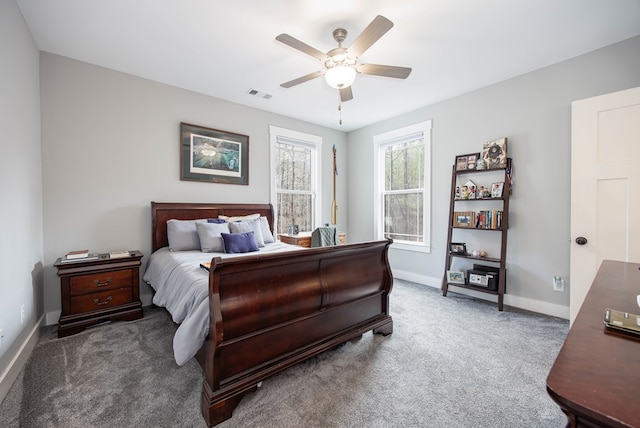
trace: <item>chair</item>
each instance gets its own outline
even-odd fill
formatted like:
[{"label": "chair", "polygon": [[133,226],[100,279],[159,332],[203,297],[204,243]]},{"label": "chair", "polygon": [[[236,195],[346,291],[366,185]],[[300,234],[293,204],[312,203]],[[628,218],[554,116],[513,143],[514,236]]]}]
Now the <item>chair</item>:
[{"label": "chair", "polygon": [[311,240],[311,247],[334,246],[338,244],[337,233],[337,229],[334,227],[324,226],[316,228],[312,233]]}]

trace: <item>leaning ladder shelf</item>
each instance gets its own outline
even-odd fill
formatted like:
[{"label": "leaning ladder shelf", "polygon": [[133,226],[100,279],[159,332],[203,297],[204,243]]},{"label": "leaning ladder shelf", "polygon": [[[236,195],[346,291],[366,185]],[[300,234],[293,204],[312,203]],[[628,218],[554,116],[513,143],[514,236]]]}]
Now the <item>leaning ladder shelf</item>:
[{"label": "leaning ladder shelf", "polygon": [[[507,158],[507,167],[499,169],[473,170],[456,171],[456,165],[453,165],[451,187],[446,260],[445,269],[441,287],[443,296],[446,296],[450,286],[465,288],[498,296],[498,310],[503,311],[503,303],[506,286],[506,256],[509,210],[509,200],[512,188],[512,158]],[[454,212],[456,212],[456,204],[460,202],[478,204],[484,202],[498,200],[502,202],[502,219],[500,227],[496,229],[491,229],[468,227],[454,227]],[[474,230],[478,233],[500,233],[500,257],[481,257],[468,254],[453,254],[449,251],[452,243],[455,229]],[[454,258],[469,259],[480,262],[490,263],[498,273],[498,286],[496,290],[470,284],[466,280],[464,284],[448,282],[447,272],[451,269]],[[502,169],[504,176],[504,186],[501,198],[456,199],[456,191],[459,176],[469,176],[477,174],[500,171]]]}]

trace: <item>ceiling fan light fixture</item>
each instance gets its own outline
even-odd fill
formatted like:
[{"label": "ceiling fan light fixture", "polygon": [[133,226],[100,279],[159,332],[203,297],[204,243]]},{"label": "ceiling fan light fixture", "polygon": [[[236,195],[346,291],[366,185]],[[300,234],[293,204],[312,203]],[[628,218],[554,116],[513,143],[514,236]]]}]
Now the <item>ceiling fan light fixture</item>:
[{"label": "ceiling fan light fixture", "polygon": [[328,85],[336,89],[341,89],[349,87],[354,82],[356,75],[356,71],[354,67],[341,65],[336,65],[336,66],[326,71],[325,75],[325,79]]}]

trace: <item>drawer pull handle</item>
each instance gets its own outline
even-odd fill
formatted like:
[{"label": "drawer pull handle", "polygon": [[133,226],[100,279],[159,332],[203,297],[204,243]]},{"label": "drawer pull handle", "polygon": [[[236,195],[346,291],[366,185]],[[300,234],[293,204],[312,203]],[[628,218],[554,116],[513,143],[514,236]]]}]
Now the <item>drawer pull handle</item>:
[{"label": "drawer pull handle", "polygon": [[93,299],[93,302],[97,305],[99,306],[108,304],[112,299],[112,296],[108,296],[104,302],[100,302],[100,299],[97,298]]},{"label": "drawer pull handle", "polygon": [[113,280],[110,276],[109,278],[107,278],[105,282],[101,282],[98,280],[97,279],[93,280],[93,282],[97,287],[101,287],[109,285]]}]

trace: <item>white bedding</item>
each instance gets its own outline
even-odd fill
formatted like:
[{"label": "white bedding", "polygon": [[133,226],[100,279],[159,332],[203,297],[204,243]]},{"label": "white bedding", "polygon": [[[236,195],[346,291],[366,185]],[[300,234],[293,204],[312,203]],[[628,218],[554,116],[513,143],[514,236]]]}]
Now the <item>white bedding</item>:
[{"label": "white bedding", "polygon": [[[178,365],[182,366],[195,355],[202,346],[209,330],[208,272],[199,267],[200,263],[211,261],[213,257],[229,258],[256,255],[256,252],[242,254],[204,253],[200,251],[169,251],[168,247],[163,247],[151,255],[143,280],[156,291],[152,301],[155,305],[166,308],[171,315],[174,322],[180,323],[173,340],[174,357]],[[260,254],[298,250],[302,248],[277,241],[259,249]]]}]

